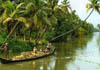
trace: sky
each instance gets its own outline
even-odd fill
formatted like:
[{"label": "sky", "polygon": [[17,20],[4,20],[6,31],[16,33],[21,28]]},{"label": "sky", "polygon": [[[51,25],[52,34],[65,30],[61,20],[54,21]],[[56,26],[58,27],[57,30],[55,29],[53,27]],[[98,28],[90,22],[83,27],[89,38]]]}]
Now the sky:
[{"label": "sky", "polygon": [[[87,14],[86,11],[86,4],[90,2],[87,0],[67,0],[70,1],[70,4],[73,10],[76,10],[76,14],[83,20],[88,16],[89,12]],[[87,21],[88,22],[92,23],[94,26],[95,27],[97,27],[98,24],[100,24],[100,15],[95,11],[94,11]],[[61,2],[62,0],[59,1]]]}]

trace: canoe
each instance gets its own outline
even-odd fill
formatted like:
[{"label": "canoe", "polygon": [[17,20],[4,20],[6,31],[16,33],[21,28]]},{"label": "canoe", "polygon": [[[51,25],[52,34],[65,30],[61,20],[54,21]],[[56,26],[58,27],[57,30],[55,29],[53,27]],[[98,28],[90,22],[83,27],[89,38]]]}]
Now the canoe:
[{"label": "canoe", "polygon": [[42,56],[38,56],[33,58],[20,60],[11,60],[13,59],[8,60],[1,58],[0,59],[1,63],[4,64],[12,63],[21,62],[27,61],[40,59],[51,55],[54,54],[55,50],[55,48],[48,54],[46,54]]}]

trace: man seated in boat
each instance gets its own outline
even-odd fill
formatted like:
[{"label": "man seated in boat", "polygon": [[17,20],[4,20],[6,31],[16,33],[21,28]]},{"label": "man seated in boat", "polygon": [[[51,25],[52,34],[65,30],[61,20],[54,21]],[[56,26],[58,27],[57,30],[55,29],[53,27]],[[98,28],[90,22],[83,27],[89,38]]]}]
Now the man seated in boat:
[{"label": "man seated in boat", "polygon": [[43,51],[46,53],[47,53],[51,50],[50,46],[52,45],[48,42],[47,44],[47,48]]},{"label": "man seated in boat", "polygon": [[43,50],[44,53],[48,53],[49,51],[47,48]]},{"label": "man seated in boat", "polygon": [[36,51],[38,51],[36,47],[34,47],[33,52],[36,53],[38,52]]},{"label": "man seated in boat", "polygon": [[9,59],[9,52],[8,43],[5,43],[2,49],[1,47],[0,50],[4,50],[5,51],[5,55],[6,59]]},{"label": "man seated in boat", "polygon": [[40,49],[40,52],[43,52],[43,49]]}]

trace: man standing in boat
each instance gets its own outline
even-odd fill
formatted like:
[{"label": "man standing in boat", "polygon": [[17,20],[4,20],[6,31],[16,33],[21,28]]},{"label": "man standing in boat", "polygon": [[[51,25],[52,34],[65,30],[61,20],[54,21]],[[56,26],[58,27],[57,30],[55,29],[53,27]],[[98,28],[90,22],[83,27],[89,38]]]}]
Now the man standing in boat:
[{"label": "man standing in boat", "polygon": [[9,59],[9,52],[8,43],[5,43],[2,49],[1,47],[0,50],[4,50],[5,51],[5,55],[6,59]]}]

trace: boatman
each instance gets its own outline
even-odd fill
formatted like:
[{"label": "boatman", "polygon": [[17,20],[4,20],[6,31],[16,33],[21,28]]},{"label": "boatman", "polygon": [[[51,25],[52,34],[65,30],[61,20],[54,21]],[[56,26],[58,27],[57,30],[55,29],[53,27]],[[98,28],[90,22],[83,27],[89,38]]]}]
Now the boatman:
[{"label": "boatman", "polygon": [[51,48],[50,49],[51,43],[47,42],[47,48],[43,50],[45,52],[43,53],[47,53],[50,52]]},{"label": "boatman", "polygon": [[5,43],[2,49],[1,47],[0,50],[4,50],[5,52],[5,58],[8,59],[9,59],[9,52],[8,43]]},{"label": "boatman", "polygon": [[38,52],[36,51],[38,51],[36,47],[34,47],[33,52],[36,53]]},{"label": "boatman", "polygon": [[48,42],[47,45],[47,50],[50,51],[51,43]]}]

